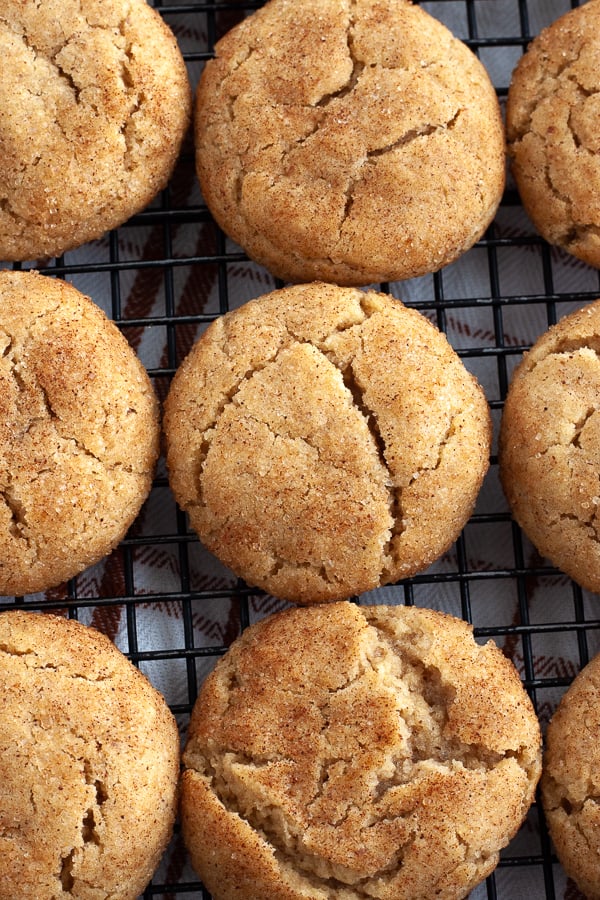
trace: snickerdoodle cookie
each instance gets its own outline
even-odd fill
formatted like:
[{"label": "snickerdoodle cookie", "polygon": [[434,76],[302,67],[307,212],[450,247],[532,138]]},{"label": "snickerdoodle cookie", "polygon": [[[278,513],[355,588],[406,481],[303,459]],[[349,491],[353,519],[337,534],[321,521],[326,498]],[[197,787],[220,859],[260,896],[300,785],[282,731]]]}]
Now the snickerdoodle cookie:
[{"label": "snickerdoodle cookie", "polygon": [[171,834],[176,809],[180,751],[177,725],[164,699],[107,637],[75,621],[43,614],[8,611],[0,613],[0,886],[0,900],[56,900],[60,898],[110,898],[114,900],[135,900],[149,881]]},{"label": "snickerdoodle cookie", "polygon": [[38,3],[5,0],[0,8],[0,55],[3,61],[0,90],[0,259],[18,260],[57,255],[90,240],[121,223],[148,204],[169,179],[190,120],[191,91],[183,58],[170,28],[145,0],[50,0]]},{"label": "snickerdoodle cookie", "polygon": [[489,461],[490,425],[488,406],[481,389],[442,334],[424,316],[386,295],[319,283],[287,287],[258,298],[212,323],[180,366],[166,401],[164,419],[170,482],[175,495],[205,545],[247,582],[294,602],[311,602],[340,599],[416,573],[442,554],[456,538],[471,513]]},{"label": "snickerdoodle cookie", "polygon": [[572,9],[540,33],[519,62],[514,72],[508,95],[506,116],[509,154],[512,158],[512,170],[524,205],[534,224],[544,238],[594,266],[600,267],[600,78],[600,3],[594,0]]},{"label": "snickerdoodle cookie", "polygon": [[118,327],[88,298],[63,281],[35,273],[0,272],[0,594],[32,593],[62,582],[108,554],[124,536],[150,490],[159,444],[158,404],[148,375]]},{"label": "snickerdoodle cookie", "polygon": [[481,647],[465,622],[437,612],[415,608],[376,606],[363,608],[344,602],[289,610],[255,624],[238,638],[205,682],[193,711],[184,760],[182,787],[182,829],[194,866],[216,899],[273,900],[378,898],[382,900],[456,900],[464,896],[497,865],[499,851],[517,831],[532,801],[541,766],[539,722],[514,667],[492,641]]},{"label": "snickerdoodle cookie", "polygon": [[582,586],[597,593],[600,588],[600,423],[600,300],[564,318],[540,337],[515,371],[505,403],[500,432],[499,451],[500,473],[504,490],[515,518],[537,549]]},{"label": "snickerdoodle cookie", "polygon": [[504,134],[496,95],[485,69],[471,51],[425,11],[403,0],[272,0],[219,40],[215,60],[207,63],[197,91],[195,132],[199,181],[207,203],[220,226],[254,258],[287,282],[322,280],[351,286],[407,278],[440,269],[473,245],[493,218],[504,187]]},{"label": "snickerdoodle cookie", "polygon": [[589,900],[600,899],[600,871],[597,863],[600,853],[600,746],[598,740],[600,729],[600,656],[596,656],[581,671],[563,697],[547,729],[546,746],[541,784],[543,804],[551,836],[560,861],[567,873]]}]

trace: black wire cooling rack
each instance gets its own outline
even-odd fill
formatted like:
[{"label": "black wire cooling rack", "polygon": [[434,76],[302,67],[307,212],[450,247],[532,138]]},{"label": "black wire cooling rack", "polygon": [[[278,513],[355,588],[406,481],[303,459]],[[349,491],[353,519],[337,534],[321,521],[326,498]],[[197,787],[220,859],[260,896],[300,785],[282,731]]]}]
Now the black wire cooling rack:
[{"label": "black wire cooling rack", "polygon": [[[0,599],[0,609],[16,605],[77,618],[106,632],[165,695],[179,723],[183,740],[200,681],[225,649],[250,622],[284,605],[244,585],[205,552],[175,505],[161,461],[148,502],[120,547],[106,560],[64,585],[40,595]],[[211,219],[197,187],[190,136],[168,189],[147,209],[104,238],[56,259],[21,265],[68,280],[91,297],[118,323],[151,374],[159,397],[164,398],[172,375],[196,337],[216,316],[279,285],[225,238]],[[494,639],[517,665],[544,727],[574,674],[599,650],[600,609],[597,598],[584,592],[537,555],[511,518],[499,485],[495,441],[491,466],[474,514],[454,547],[439,562],[414,579],[380,590],[357,601],[417,604],[445,610],[472,622],[478,640]],[[513,367],[537,336],[562,315],[600,296],[599,273],[545,244],[528,221],[510,178],[498,214],[483,239],[457,262],[433,276],[378,286],[429,316],[446,334],[468,368],[478,377],[488,397],[496,431]],[[445,23],[480,56],[504,103],[513,67],[532,36],[576,3],[558,0],[440,0],[420,4]],[[496,872],[472,894],[472,898],[577,898],[577,893],[558,865],[546,832],[539,804],[535,804],[518,835],[504,852]],[[172,2],[154,4],[177,35],[194,87],[217,38],[261,2]],[[190,866],[177,828],[174,839],[144,897],[209,898]]]}]

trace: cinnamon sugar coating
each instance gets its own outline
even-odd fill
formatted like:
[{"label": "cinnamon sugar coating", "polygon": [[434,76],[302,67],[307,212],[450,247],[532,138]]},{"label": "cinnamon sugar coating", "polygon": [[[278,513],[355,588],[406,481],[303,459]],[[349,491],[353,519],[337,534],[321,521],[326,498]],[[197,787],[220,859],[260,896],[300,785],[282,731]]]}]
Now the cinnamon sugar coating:
[{"label": "cinnamon sugar coating", "polygon": [[600,384],[600,301],[596,301],[562,319],[539,338],[514,372],[503,411],[499,443],[499,459],[502,484],[514,517],[541,554],[589,591],[600,592],[600,541],[598,535],[600,522],[600,414],[598,407]]},{"label": "cinnamon sugar coating", "polygon": [[124,536],[150,490],[159,448],[158,404],[148,374],[121,332],[90,299],[62,280],[31,273],[0,272],[0,594],[8,595],[38,592],[70,578],[108,554]]},{"label": "cinnamon sugar coating", "polygon": [[57,255],[102,235],[145,207],[166,184],[173,169],[190,120],[191,91],[183,58],[174,36],[159,14],[144,0],[44,0],[40,3],[5,0],[0,10],[0,55],[3,61],[0,98],[0,260],[20,260]]},{"label": "cinnamon sugar coating", "polygon": [[180,366],[166,400],[163,419],[171,488],[205,545],[247,582],[286,599],[303,603],[341,599],[408,576],[426,567],[452,544],[469,517],[489,463],[490,415],[482,390],[443,336],[424,316],[384,294],[317,283],[290,287],[259,297],[213,323]]},{"label": "cinnamon sugar coating", "polygon": [[104,898],[108,900],[135,900],[148,884],[171,834],[176,810],[180,755],[178,729],[164,699],[106,636],[77,622],[52,615],[9,610],[0,615],[0,900],[54,900]]},{"label": "cinnamon sugar coating", "polygon": [[541,795],[550,833],[560,861],[567,873],[586,897],[592,900],[600,899],[600,874],[598,868],[598,857],[600,853],[600,749],[597,741],[600,728],[600,656],[595,656],[581,671],[565,693],[547,729],[543,771],[541,783]]},{"label": "cinnamon sugar coating", "polygon": [[523,204],[536,227],[545,239],[595,267],[600,267],[600,207],[598,187],[600,183],[600,36],[600,3],[589,2],[570,10],[541,32],[531,43],[514,71],[508,95],[506,113],[508,148],[512,161],[512,169]]},{"label": "cinnamon sugar coating", "polygon": [[222,228],[256,260],[287,282],[322,280],[349,286],[408,278],[439,269],[473,246],[494,216],[504,188],[504,134],[496,94],[484,68],[472,52],[426,11],[403,0],[271,0],[218,41],[215,60],[207,62],[197,91],[195,126],[198,177],[208,206]]},{"label": "cinnamon sugar coating", "polygon": [[478,646],[467,623],[429,610],[400,607],[360,607],[344,602],[286,610],[251,627],[236,640],[205,682],[193,711],[184,760],[181,807],[183,832],[194,865],[215,899],[336,900],[375,898],[382,900],[459,900],[497,865],[499,851],[518,829],[532,801],[540,770],[540,735],[538,722],[515,668],[492,642]]}]

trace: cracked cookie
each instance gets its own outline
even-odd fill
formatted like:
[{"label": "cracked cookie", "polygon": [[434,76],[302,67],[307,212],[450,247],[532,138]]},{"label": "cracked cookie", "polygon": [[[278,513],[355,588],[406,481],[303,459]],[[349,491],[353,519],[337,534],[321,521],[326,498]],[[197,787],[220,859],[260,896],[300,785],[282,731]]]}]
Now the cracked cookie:
[{"label": "cracked cookie", "polygon": [[514,517],[540,553],[586,589],[600,593],[600,403],[600,300],[567,316],[540,336],[514,372],[504,407],[499,438],[499,461],[502,484]]},{"label": "cracked cookie", "polygon": [[81,623],[52,615],[18,611],[0,612],[0,880],[0,900],[57,900],[61,898],[106,898],[112,900],[132,900],[141,894],[152,875],[171,834],[176,810],[180,755],[178,728],[165,700],[107,637]]},{"label": "cracked cookie", "polygon": [[233,644],[204,683],[193,711],[185,752],[181,795],[182,831],[194,865],[215,899],[276,900],[356,900],[371,897],[381,900],[459,900],[495,868],[500,850],[517,831],[532,801],[541,766],[540,733],[534,710],[514,667],[494,643],[476,644],[469,624],[448,615],[415,607],[365,606],[343,602],[280,612],[248,628]]},{"label": "cracked cookie", "polygon": [[596,656],[580,672],[564,695],[547,729],[543,771],[541,782],[541,796],[551,837],[563,868],[589,900],[600,900],[600,872],[598,866],[600,851],[600,751],[598,740],[600,729],[600,656]]},{"label": "cracked cookie", "polygon": [[414,574],[440,556],[457,537],[471,513],[489,461],[490,415],[483,392],[443,335],[423,315],[384,294],[319,283],[292,286],[267,294],[214,321],[178,369],[165,404],[164,424],[170,485],[204,544],[229,567],[248,582],[282,598],[303,603],[341,599]]},{"label": "cracked cookie", "polygon": [[158,404],[148,375],[122,333],[89,298],[64,281],[32,273],[0,272],[0,595],[38,592],[70,578],[108,554],[123,537],[136,516],[151,487],[159,443]]},{"label": "cracked cookie", "polygon": [[492,220],[503,192],[505,169],[504,133],[497,98],[485,69],[471,51],[425,11],[403,0],[271,0],[223,37],[216,45],[216,59],[207,63],[197,90],[195,128],[197,170],[203,194],[219,225],[254,258],[283,280],[295,282],[321,280],[346,285],[360,285],[408,278],[440,269],[472,246]]},{"label": "cracked cookie", "polygon": [[173,34],[157,12],[144,0],[51,0],[32,3],[4,0],[0,13],[0,55],[4,61],[0,83],[0,259],[18,260],[57,255],[102,235],[145,207],[168,182],[189,124],[192,100],[185,64]]},{"label": "cracked cookie", "polygon": [[573,9],[547,27],[534,39],[515,68],[508,94],[506,114],[508,149],[512,162],[512,170],[524,207],[537,229],[545,239],[595,267],[600,267],[600,210],[598,187],[600,183],[600,78],[598,60],[600,53],[600,3],[590,2]]}]

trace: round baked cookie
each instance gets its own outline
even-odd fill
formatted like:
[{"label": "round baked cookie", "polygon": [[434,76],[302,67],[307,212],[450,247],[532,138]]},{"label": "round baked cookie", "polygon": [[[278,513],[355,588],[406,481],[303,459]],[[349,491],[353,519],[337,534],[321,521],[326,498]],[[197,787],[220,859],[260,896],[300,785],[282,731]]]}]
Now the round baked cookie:
[{"label": "round baked cookie", "polygon": [[0,595],[31,593],[51,587],[71,577],[108,554],[124,536],[150,490],[159,447],[158,404],[147,373],[120,331],[89,298],[61,280],[31,273],[0,272]]},{"label": "round baked cookie", "polygon": [[56,255],[100,236],[146,206],[168,182],[189,124],[192,99],[185,64],[174,36],[159,14],[143,0],[45,0],[41,3],[24,3],[19,0],[3,0],[0,21],[0,54],[3,61],[0,93],[0,259],[19,260]]},{"label": "round baked cookie", "polygon": [[598,533],[600,518],[600,302],[597,301],[567,316],[540,336],[514,372],[504,407],[499,438],[499,459],[502,484],[514,517],[540,553],[586,589],[600,592],[600,544]]},{"label": "round baked cookie", "polygon": [[600,182],[600,78],[598,62],[600,55],[600,3],[589,2],[575,8],[555,21],[535,38],[515,68],[508,94],[506,116],[508,151],[512,161],[512,170],[524,206],[534,224],[543,237],[593,266],[600,267],[600,207],[598,186]]},{"label": "round baked cookie", "polygon": [[495,91],[483,66],[471,51],[425,11],[402,0],[272,0],[234,28],[216,44],[216,58],[206,64],[197,90],[195,128],[198,176],[206,202],[220,226],[254,258],[287,282],[323,280],[347,286],[408,278],[440,269],[473,245],[492,220],[503,192],[505,171],[504,132]]},{"label": "round baked cookie", "polygon": [[183,834],[194,866],[216,900],[264,900],[379,898],[385,900],[461,899],[496,867],[499,852],[517,831],[532,801],[541,766],[539,723],[515,669],[494,643],[477,644],[467,623],[432,610],[385,606],[360,607],[342,602],[281,612],[245,630],[207,678],[194,707],[184,757],[181,798]]},{"label": "round baked cookie", "polygon": [[559,858],[565,870],[589,900],[600,899],[600,872],[598,866],[600,851],[600,750],[598,742],[600,727],[600,656],[596,656],[581,671],[564,695],[547,729],[543,771],[541,782],[541,795],[549,830]]},{"label": "round baked cookie", "polygon": [[56,900],[60,898],[109,897],[113,900],[133,900],[140,895],[153,874],[171,834],[176,810],[180,755],[178,729],[164,699],[106,636],[73,620],[33,612],[4,611],[0,617],[0,900]]},{"label": "round baked cookie", "polygon": [[163,417],[170,482],[176,498],[205,545],[245,581],[290,601],[307,603],[345,598],[416,573],[441,555],[454,542],[470,515],[489,462],[490,416],[483,392],[444,337],[424,316],[386,295],[319,283],[290,286],[263,296],[214,321],[178,369],[167,398]]}]

